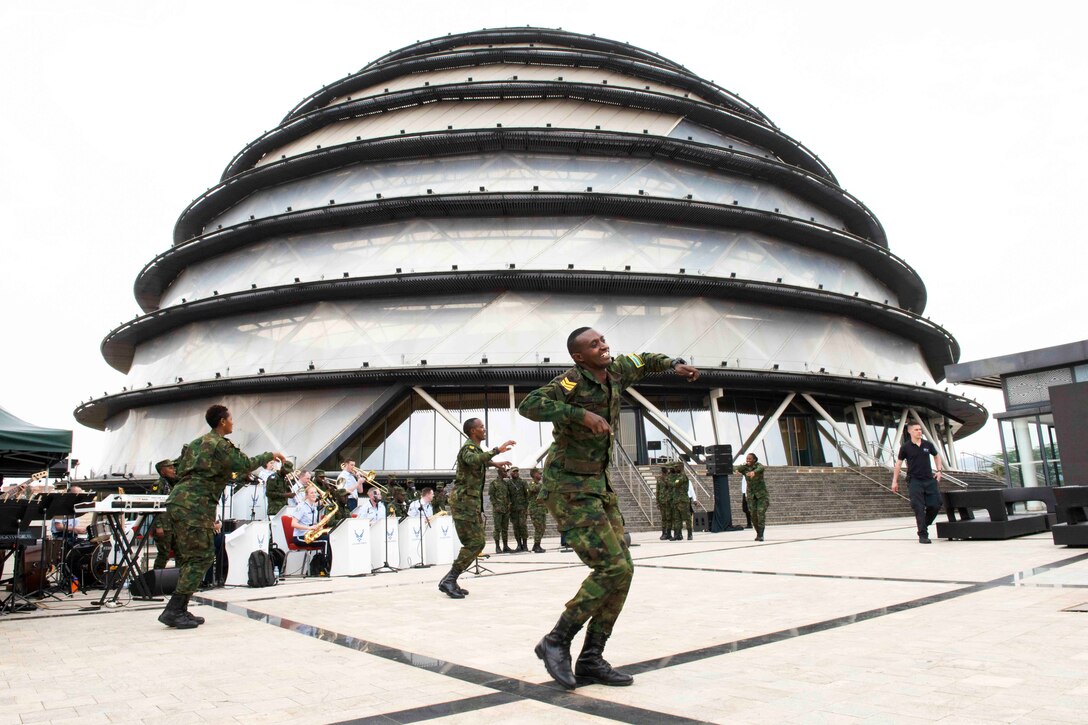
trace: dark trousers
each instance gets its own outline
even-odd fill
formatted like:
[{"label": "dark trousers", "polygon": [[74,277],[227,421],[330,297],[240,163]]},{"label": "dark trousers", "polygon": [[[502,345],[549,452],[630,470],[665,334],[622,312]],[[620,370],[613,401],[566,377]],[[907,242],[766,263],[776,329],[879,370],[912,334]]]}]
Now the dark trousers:
[{"label": "dark trousers", "polygon": [[917,532],[919,536],[928,536],[928,526],[933,523],[939,512],[941,505],[938,483],[935,479],[917,479],[911,478],[908,483],[910,504],[915,514],[917,526]]},{"label": "dark trousers", "polygon": [[742,494],[742,510],[745,516],[746,520],[746,528],[752,528],[752,521],[750,511],[746,494]]},{"label": "dark trousers", "polygon": [[321,552],[324,556],[327,569],[331,572],[332,560],[331,545],[329,539],[329,534],[327,533],[319,537],[309,544],[306,543],[303,537],[298,536],[294,537],[294,542],[297,546],[308,549]]}]

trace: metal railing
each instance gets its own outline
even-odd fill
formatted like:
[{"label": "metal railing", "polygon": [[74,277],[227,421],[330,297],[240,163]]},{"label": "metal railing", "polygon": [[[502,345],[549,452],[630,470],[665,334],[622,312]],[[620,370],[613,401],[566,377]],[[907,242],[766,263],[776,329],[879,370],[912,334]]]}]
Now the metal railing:
[{"label": "metal railing", "polygon": [[613,448],[612,463],[613,483],[623,483],[630,494],[632,500],[650,525],[655,525],[654,515],[656,510],[656,499],[655,495],[630,457],[620,444],[616,443]]}]

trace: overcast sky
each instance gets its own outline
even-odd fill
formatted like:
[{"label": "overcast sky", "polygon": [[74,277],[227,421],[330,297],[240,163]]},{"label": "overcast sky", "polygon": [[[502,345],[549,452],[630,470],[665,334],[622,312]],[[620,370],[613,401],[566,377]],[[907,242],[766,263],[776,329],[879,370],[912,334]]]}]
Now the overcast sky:
[{"label": "overcast sky", "polygon": [[[100,340],[111,328],[139,313],[131,288],[141,266],[170,245],[173,224],[187,203],[213,184],[238,149],[277,123],[302,98],[392,49],[450,32],[528,24],[602,35],[658,52],[745,98],[828,163],[843,186],[872,208],[887,230],[892,250],[919,271],[929,290],[927,314],[958,337],[965,361],[1086,338],[1083,235],[1078,224],[1088,173],[1088,73],[1084,3],[816,2],[408,2],[74,2],[55,0],[48,3],[0,3],[0,228],[5,276],[0,292],[6,340],[0,406],[39,425],[75,429],[73,456],[93,465],[100,455],[103,435],[76,424],[71,411],[88,396],[119,391],[126,380],[99,355]],[[993,453],[999,448],[993,423],[960,444],[960,450]],[[975,388],[952,388],[1000,412],[1001,395]]]}]

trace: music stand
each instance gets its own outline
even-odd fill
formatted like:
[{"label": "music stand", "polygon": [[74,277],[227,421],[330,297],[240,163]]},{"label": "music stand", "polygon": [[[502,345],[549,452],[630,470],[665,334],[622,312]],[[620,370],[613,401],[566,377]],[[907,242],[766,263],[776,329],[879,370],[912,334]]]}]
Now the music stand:
[{"label": "music stand", "polygon": [[[494,574],[494,572],[480,564],[480,560],[489,558],[489,556],[481,551],[474,559],[474,565],[465,571],[476,576],[481,576],[485,574]],[[486,546],[486,532],[487,516],[481,513],[482,530],[485,532],[485,548]],[[454,523],[456,527],[456,518]]]},{"label": "music stand", "polygon": [[389,524],[388,522],[390,510],[387,506],[384,510],[385,515],[382,518],[383,528],[382,532],[384,551],[384,557],[382,565],[371,570],[371,574],[384,573],[394,573],[399,571],[399,569],[390,565],[388,558],[388,545],[389,537],[388,528]]},{"label": "music stand", "polygon": [[12,554],[15,558],[12,577],[12,593],[0,602],[0,614],[37,610],[38,606],[29,600],[20,589],[23,572],[20,551],[38,538],[26,524],[33,519],[32,513],[28,519],[28,511],[39,507],[23,500],[22,502],[0,502],[0,540],[11,541],[12,547]]}]

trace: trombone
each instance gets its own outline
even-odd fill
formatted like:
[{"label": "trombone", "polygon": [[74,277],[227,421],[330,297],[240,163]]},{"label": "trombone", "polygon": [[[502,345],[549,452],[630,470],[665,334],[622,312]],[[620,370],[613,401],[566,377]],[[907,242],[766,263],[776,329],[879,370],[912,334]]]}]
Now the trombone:
[{"label": "trombone", "polygon": [[389,495],[389,491],[387,487],[376,480],[376,471],[371,470],[364,473],[356,467],[352,467],[352,472],[356,477],[357,479],[361,480],[366,484],[375,487],[385,495]]}]

